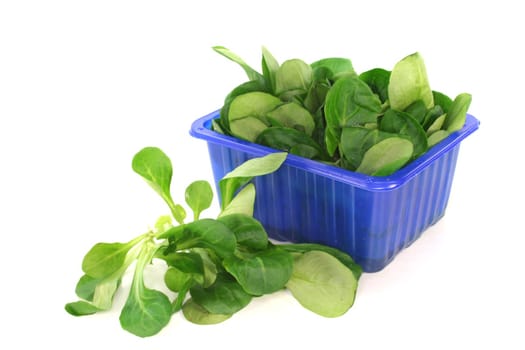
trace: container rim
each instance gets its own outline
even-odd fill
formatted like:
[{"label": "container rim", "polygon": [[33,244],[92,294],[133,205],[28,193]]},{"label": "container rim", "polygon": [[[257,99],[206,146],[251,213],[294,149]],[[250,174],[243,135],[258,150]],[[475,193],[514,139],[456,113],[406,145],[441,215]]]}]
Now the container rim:
[{"label": "container rim", "polygon": [[[469,135],[478,129],[480,122],[473,116],[467,113],[466,122],[462,129],[452,133],[446,138],[432,147],[424,154],[389,176],[380,177],[362,174],[295,155],[289,153],[284,164],[348,184],[367,190],[380,191],[392,190],[401,186],[420,173],[439,157],[456,146]],[[216,110],[194,121],[191,126],[190,135],[193,137],[248,153],[257,157],[281,151],[226,135],[211,130],[212,119],[219,118],[220,110]]]}]

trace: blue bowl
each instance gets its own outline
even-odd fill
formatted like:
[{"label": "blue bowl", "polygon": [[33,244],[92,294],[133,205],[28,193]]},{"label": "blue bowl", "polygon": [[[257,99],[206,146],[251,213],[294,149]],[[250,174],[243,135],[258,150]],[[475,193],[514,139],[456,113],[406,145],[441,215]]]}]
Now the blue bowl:
[{"label": "blue bowl", "polygon": [[[464,127],[430,149],[424,154],[390,176],[378,177],[361,174],[290,154],[280,169],[269,175],[258,177],[254,180],[257,192],[254,215],[264,226],[271,238],[282,241],[319,243],[337,248],[351,255],[362,267],[364,272],[375,272],[384,268],[398,253],[416,240],[427,228],[435,223],[444,215],[451,189],[460,142],[479,127],[479,121],[468,113]],[[277,150],[211,131],[211,121],[219,116],[218,110],[195,121],[191,126],[190,135],[207,141],[210,158],[216,184],[223,176],[248,159],[265,155]]]}]

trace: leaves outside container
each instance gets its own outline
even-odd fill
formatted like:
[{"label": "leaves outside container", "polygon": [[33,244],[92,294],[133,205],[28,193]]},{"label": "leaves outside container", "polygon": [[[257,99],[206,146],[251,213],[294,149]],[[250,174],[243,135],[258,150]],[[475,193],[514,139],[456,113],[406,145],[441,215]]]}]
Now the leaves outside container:
[{"label": "leaves outside container", "polygon": [[[319,243],[337,248],[351,255],[362,267],[364,272],[376,272],[388,265],[398,253],[416,240],[427,228],[435,223],[444,215],[449,197],[459,150],[460,142],[479,127],[479,121],[468,113],[464,127],[431,148],[424,154],[390,176],[382,177],[369,176],[290,154],[277,172],[256,178],[255,183],[257,192],[254,215],[264,226],[271,238],[282,241]],[[191,127],[190,134],[194,137],[207,141],[211,163],[216,185],[223,176],[248,159],[265,155],[277,150],[211,131],[211,121],[219,116],[218,110],[195,121]]]}]

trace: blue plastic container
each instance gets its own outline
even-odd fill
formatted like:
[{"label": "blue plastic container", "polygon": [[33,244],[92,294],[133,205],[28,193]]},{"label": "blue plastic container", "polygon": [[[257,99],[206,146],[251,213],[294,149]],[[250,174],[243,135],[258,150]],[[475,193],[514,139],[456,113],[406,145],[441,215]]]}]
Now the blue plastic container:
[{"label": "blue plastic container", "polygon": [[[468,114],[464,127],[433,147],[425,154],[390,176],[384,177],[368,176],[293,155],[289,155],[281,168],[276,173],[256,178],[255,183],[257,192],[254,215],[263,224],[271,238],[282,241],[320,243],[337,248],[350,254],[362,267],[365,272],[375,272],[382,269],[403,249],[409,246],[430,226],[437,222],[444,214],[448,201],[461,141],[479,127],[479,120]],[[276,150],[211,131],[211,120],[220,116],[217,111],[195,121],[192,125],[190,135],[207,141],[216,185],[223,176],[248,159],[263,156]]]}]

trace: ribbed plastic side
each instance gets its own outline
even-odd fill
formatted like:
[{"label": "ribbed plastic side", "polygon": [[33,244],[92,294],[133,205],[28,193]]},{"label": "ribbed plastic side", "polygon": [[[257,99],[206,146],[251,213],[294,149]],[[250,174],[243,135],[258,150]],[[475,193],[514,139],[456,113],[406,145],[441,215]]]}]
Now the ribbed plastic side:
[{"label": "ribbed plastic side", "polygon": [[[300,168],[284,165],[276,173],[256,178],[255,183],[257,191],[254,217],[261,221],[271,237],[278,240],[296,242],[314,242],[336,247],[350,254],[363,268],[364,272],[374,272],[382,269],[401,251],[417,239],[425,229],[436,222],[444,215],[450,193],[459,147],[458,145],[445,153],[429,166],[402,186],[386,191],[370,191],[312,173]],[[254,156],[245,152],[208,142],[208,147],[215,179],[219,179],[234,168]]]}]

